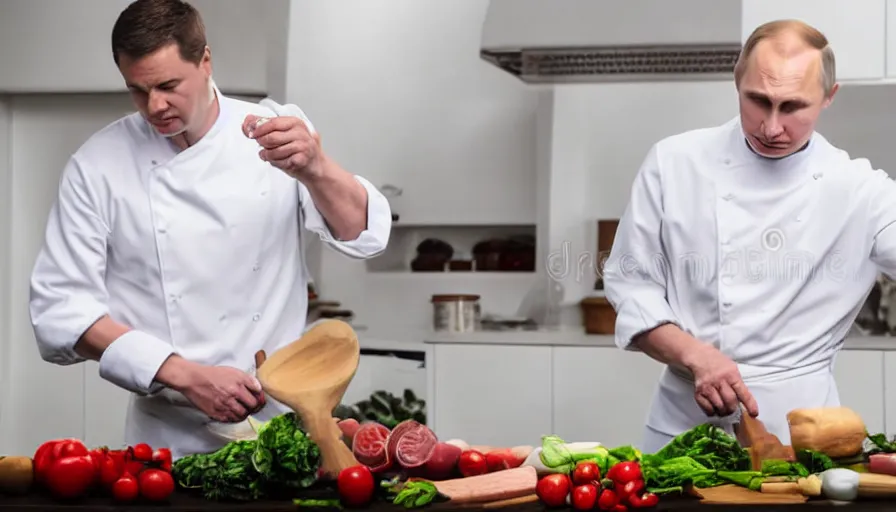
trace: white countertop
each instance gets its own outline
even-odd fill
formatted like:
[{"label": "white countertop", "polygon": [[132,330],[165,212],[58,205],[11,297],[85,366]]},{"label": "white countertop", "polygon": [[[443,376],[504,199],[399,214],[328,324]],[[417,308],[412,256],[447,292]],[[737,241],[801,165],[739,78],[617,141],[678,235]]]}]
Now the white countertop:
[{"label": "white countertop", "polygon": [[[615,347],[613,335],[593,335],[585,334],[583,330],[568,328],[557,330],[522,331],[517,332],[487,331],[464,333],[449,333],[431,332],[426,335],[424,342],[434,344],[502,344],[525,345],[572,346]],[[879,350],[883,351],[896,350],[896,337],[890,336],[866,336],[856,335],[847,337],[843,349],[848,350]]]},{"label": "white countertop", "polygon": [[[514,345],[574,346],[613,347],[615,343],[612,335],[586,335],[581,328],[548,329],[531,331],[482,331],[466,333],[458,333],[436,332],[429,329],[410,327],[399,327],[384,329],[358,327],[357,331],[361,347],[365,349],[425,351],[427,344],[459,344]],[[885,351],[896,350],[896,336],[869,336],[856,335],[847,337],[844,346],[844,350],[876,350]]]}]

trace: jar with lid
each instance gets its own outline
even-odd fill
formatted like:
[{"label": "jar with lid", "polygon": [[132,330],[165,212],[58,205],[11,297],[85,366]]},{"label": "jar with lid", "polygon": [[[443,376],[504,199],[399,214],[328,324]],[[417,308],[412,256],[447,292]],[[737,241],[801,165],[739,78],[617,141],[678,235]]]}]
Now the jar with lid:
[{"label": "jar with lid", "polygon": [[481,326],[481,312],[479,300],[480,295],[458,294],[440,294],[432,296],[433,312],[433,327],[435,331],[448,332],[468,332],[480,330]]}]

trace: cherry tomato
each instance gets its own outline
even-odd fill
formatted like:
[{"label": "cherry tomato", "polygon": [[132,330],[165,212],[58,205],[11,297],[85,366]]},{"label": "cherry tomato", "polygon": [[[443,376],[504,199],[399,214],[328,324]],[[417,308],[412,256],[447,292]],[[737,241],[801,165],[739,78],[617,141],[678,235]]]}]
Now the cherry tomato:
[{"label": "cherry tomato", "polygon": [[343,469],[337,476],[337,487],[339,495],[345,504],[352,506],[359,506],[366,505],[373,497],[375,486],[374,478],[369,468],[363,465],[358,465]]},{"label": "cherry tomato", "polygon": [[584,461],[577,464],[573,472],[572,478],[575,485],[582,485],[600,481],[600,471],[597,463]]},{"label": "cherry tomato", "polygon": [[659,501],[658,495],[648,492],[646,493],[637,493],[629,497],[629,504],[634,508],[649,508],[657,505]]},{"label": "cherry tomato", "polygon": [[645,487],[645,483],[642,479],[638,479],[627,482],[620,486],[615,487],[616,492],[620,502],[625,503],[629,502],[629,497],[639,495],[642,493]]},{"label": "cherry tomato", "polygon": [[576,486],[572,493],[572,504],[575,509],[581,511],[590,510],[594,507],[598,497],[598,487],[590,482],[585,484]]},{"label": "cherry tomato", "polygon": [[608,471],[606,477],[615,483],[621,485],[634,480],[642,479],[642,473],[639,465],[637,462],[625,461],[613,465]]},{"label": "cherry tomato", "polygon": [[597,501],[597,505],[600,510],[614,510],[619,503],[618,497],[615,491],[611,489],[603,489],[600,494]]},{"label": "cherry tomato", "polygon": [[133,447],[133,460],[139,461],[148,462],[152,460],[153,454],[153,450],[148,444],[144,443],[139,443]]},{"label": "cherry tomato", "polygon": [[139,485],[137,479],[128,473],[126,473],[112,484],[112,494],[115,500],[123,502],[133,501],[139,494]]},{"label": "cherry tomato", "polygon": [[466,450],[461,453],[458,462],[458,469],[462,476],[467,477],[480,475],[488,472],[487,460],[484,454],[475,450]]},{"label": "cherry tomato", "polygon": [[548,475],[542,478],[537,482],[536,493],[539,499],[548,507],[560,507],[567,505],[567,498],[570,493],[571,483],[569,477],[564,474],[557,473]]},{"label": "cherry tomato", "polygon": [[138,479],[140,494],[145,498],[151,501],[162,501],[168,498],[173,491],[175,486],[173,478],[171,474],[165,471],[157,469],[146,469],[140,473]]}]

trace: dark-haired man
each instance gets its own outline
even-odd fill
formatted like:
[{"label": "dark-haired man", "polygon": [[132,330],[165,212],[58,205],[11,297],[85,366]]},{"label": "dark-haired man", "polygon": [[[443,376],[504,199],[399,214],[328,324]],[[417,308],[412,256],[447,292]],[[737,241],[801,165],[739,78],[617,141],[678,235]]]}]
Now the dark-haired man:
[{"label": "dark-haired man", "polygon": [[49,362],[66,365],[97,359],[102,378],[132,392],[125,441],[170,447],[175,457],[217,449],[223,442],[202,426],[210,420],[239,422],[264,404],[263,394],[252,374],[256,350],[272,352],[300,336],[306,325],[307,287],[300,233],[304,227],[350,258],[369,258],[383,251],[390,236],[391,212],[387,200],[367,181],[344,170],[324,153],[313,127],[298,106],[243,102],[223,96],[212,81],[211,57],[199,12],[182,0],[137,0],[122,12],[112,31],[112,53],[139,112],[120,119],[96,133],[74,153],[64,170],[57,199],[48,219],[45,241],[32,275],[30,313],[41,356]]}]

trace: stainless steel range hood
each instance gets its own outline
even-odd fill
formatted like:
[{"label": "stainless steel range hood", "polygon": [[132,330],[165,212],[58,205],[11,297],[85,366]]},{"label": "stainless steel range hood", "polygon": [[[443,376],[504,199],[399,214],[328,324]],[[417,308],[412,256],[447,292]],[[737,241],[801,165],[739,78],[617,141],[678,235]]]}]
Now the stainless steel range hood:
[{"label": "stainless steel range hood", "polygon": [[536,84],[591,82],[701,80],[730,80],[733,76],[733,68],[742,46],[742,0],[490,0],[483,28],[480,54],[482,58],[525,82]]}]

